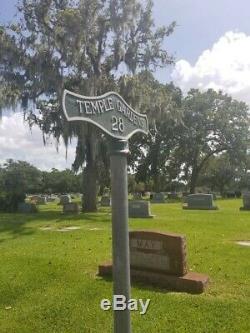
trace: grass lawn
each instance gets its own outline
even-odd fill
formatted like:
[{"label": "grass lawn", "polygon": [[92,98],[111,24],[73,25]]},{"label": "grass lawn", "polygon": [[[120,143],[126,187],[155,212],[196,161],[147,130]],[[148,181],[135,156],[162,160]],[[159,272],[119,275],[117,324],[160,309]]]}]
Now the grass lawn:
[{"label": "grass lawn", "polygon": [[[111,218],[109,209],[101,209],[97,214],[81,214],[77,216],[65,216],[61,214],[61,207],[53,204],[41,207],[41,212],[35,215],[15,214],[0,214],[0,333],[112,333],[112,311],[101,311],[99,302],[104,298],[112,299],[112,282],[96,277],[97,265],[111,258]],[[149,332],[154,333],[218,333],[250,333],[250,247],[236,245],[235,240],[250,240],[250,212],[240,212],[241,200],[218,200],[219,211],[183,211],[180,204],[151,204],[152,213],[157,216],[153,219],[130,219],[130,229],[147,229],[180,233],[186,235],[187,239],[189,269],[198,272],[208,274],[211,280],[209,287],[204,294],[194,295],[183,293],[169,292],[140,285],[132,286],[132,298],[152,299],[148,311],[143,317],[137,312],[132,312],[132,321],[133,333]],[[82,227],[80,229],[67,232],[57,230],[69,225]],[[42,230],[45,226],[52,229]]]}]

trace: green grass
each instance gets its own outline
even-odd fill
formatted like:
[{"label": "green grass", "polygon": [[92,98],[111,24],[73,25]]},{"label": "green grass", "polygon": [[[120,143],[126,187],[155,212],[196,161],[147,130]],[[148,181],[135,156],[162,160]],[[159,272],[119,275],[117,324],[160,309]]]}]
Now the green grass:
[{"label": "green grass", "polygon": [[[77,216],[65,216],[60,213],[61,207],[54,204],[41,207],[41,212],[35,215],[15,214],[0,214],[0,333],[105,333],[112,332],[112,312],[100,310],[100,299],[112,297],[112,282],[96,277],[97,265],[111,258],[111,218],[109,209],[101,209],[97,214],[81,214]],[[151,298],[151,303],[148,311],[143,317],[137,312],[132,313],[133,333],[149,332],[154,333],[218,333],[250,333],[249,315],[250,311],[250,248],[235,244],[235,240],[250,240],[250,212],[240,212],[241,200],[217,201],[220,211],[183,211],[180,204],[151,204],[152,213],[157,216],[153,219],[130,219],[130,229],[145,229],[174,232],[186,235],[187,240],[189,269],[197,272],[209,274],[211,281],[205,294],[197,295],[164,291],[139,284],[132,288],[132,298]],[[82,229],[69,232],[58,232],[54,230],[69,225],[80,226]],[[49,226],[54,229],[45,231],[39,228]]]}]

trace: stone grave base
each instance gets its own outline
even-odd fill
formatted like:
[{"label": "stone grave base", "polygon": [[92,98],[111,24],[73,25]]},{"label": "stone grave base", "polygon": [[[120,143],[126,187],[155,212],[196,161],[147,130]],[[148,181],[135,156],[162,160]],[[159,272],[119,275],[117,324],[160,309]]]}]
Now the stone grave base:
[{"label": "stone grave base", "polygon": [[189,207],[185,205],[184,204],[183,209],[188,210],[218,210],[218,207],[215,206],[207,208],[199,207]]},{"label": "stone grave base", "polygon": [[[189,272],[183,276],[177,276],[162,274],[164,273],[153,272],[131,268],[131,276],[132,282],[134,281],[141,282],[168,290],[172,290],[181,292],[185,292],[197,294],[203,293],[209,281],[209,277],[204,274]],[[106,263],[98,266],[98,275],[104,277],[112,277],[112,263]]]},{"label": "stone grave base", "polygon": [[157,215],[151,215],[153,214],[147,215],[143,215],[139,216],[131,214],[130,213],[129,218],[144,218],[142,219],[149,218],[153,218]]}]

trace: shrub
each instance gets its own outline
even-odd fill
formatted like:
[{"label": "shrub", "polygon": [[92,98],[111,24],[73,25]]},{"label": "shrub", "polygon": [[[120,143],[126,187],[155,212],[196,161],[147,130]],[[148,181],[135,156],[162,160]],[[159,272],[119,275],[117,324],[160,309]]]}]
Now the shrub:
[{"label": "shrub", "polygon": [[17,212],[19,203],[23,203],[25,200],[25,194],[23,193],[12,193],[9,192],[5,193],[1,193],[0,196],[0,211],[5,212]]}]

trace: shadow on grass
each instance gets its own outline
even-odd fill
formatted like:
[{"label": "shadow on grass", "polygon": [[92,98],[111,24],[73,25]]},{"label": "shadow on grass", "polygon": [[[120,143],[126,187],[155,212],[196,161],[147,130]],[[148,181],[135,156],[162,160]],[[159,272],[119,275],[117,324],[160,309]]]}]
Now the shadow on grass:
[{"label": "shadow on grass", "polygon": [[104,222],[110,222],[111,220],[111,216],[107,211],[99,210],[97,211],[99,212],[91,213],[84,213],[82,212],[78,214],[69,214],[71,213],[63,214],[62,212],[53,210],[48,210],[44,211],[41,211],[37,214],[32,215],[32,221],[36,222],[37,221],[52,220],[55,222],[62,222],[66,220],[75,221],[80,221],[85,222],[83,221]]},{"label": "shadow on grass", "polygon": [[[14,239],[18,236],[30,235],[36,232],[36,228],[28,226],[29,223],[44,222],[50,223],[51,222],[61,222],[70,221],[70,223],[78,222],[88,222],[108,223],[112,220],[108,210],[103,209],[99,209],[97,213],[81,213],[76,215],[70,214],[63,214],[62,212],[55,210],[42,210],[35,214],[15,213],[0,213],[0,233],[6,233],[10,234]],[[6,239],[4,238],[0,239],[0,243]]]},{"label": "shadow on grass", "polygon": [[[160,287],[156,284],[158,283],[151,284],[153,283],[149,283],[138,281],[140,280],[133,279],[131,283],[132,288],[134,287],[139,289],[157,293],[162,293],[160,294],[167,293],[172,293],[172,292],[189,294],[196,295],[200,295],[194,292],[182,291],[172,289],[165,287]],[[113,280],[111,276],[101,276],[97,274],[96,277],[96,281],[99,282],[103,281],[113,283]]]},{"label": "shadow on grass", "polygon": [[[10,234],[14,238],[15,238],[21,235],[23,236],[30,235],[34,233],[34,229],[26,225],[27,224],[27,220],[25,214],[13,214],[9,213],[11,214],[1,214],[0,217],[0,233],[6,233]],[[4,238],[5,239],[0,239],[0,243],[1,243],[6,239]],[[31,216],[28,217],[31,218]]]}]

